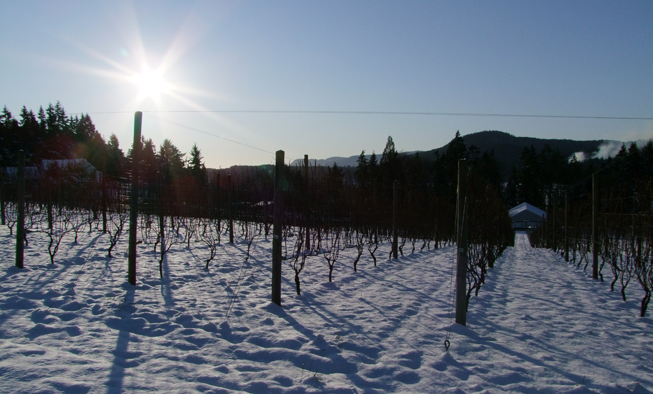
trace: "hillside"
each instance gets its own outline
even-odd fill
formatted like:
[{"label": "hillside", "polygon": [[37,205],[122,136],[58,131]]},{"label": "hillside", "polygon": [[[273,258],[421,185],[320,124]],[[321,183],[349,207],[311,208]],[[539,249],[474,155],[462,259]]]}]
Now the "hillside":
[{"label": "hillside", "polygon": [[[519,166],[519,158],[524,148],[533,146],[539,153],[547,144],[554,150],[558,150],[566,157],[570,157],[577,152],[583,152],[589,155],[598,152],[600,146],[605,143],[610,141],[601,140],[579,141],[564,139],[542,139],[530,137],[518,137],[511,134],[499,131],[484,131],[462,136],[468,148],[473,145],[479,148],[480,152],[490,151],[494,151],[495,156],[499,162],[503,175],[506,177],[514,165]],[[436,152],[441,154],[445,152],[449,144],[442,147],[421,153],[419,154],[424,158],[432,158]]]},{"label": "hillside", "polygon": [[[519,158],[524,148],[533,146],[539,153],[547,144],[554,150],[559,150],[564,156],[569,157],[577,152],[583,152],[589,156],[599,151],[600,146],[608,142],[619,143],[615,141],[598,140],[580,141],[561,139],[542,139],[530,137],[519,137],[500,131],[483,131],[462,136],[468,148],[473,145],[477,147],[481,154],[486,151],[493,151],[501,167],[502,176],[507,177],[514,164],[519,166]],[[349,157],[332,157],[315,161],[318,165],[331,166],[336,163],[340,166],[356,166],[358,155]],[[445,152],[449,144],[428,151],[407,152],[402,154],[410,154],[419,153],[421,158],[426,161],[434,160],[436,151],[441,154]],[[301,164],[302,160],[295,160],[292,165]]]}]

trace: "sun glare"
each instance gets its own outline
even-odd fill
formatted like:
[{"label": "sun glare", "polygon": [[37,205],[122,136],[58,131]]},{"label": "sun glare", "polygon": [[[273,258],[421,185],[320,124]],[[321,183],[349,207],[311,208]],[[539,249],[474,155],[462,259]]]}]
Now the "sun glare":
[{"label": "sun glare", "polygon": [[[179,84],[177,81],[166,78],[166,73],[174,67],[176,63],[187,49],[188,44],[185,40],[190,33],[186,30],[190,29],[192,33],[195,26],[191,24],[185,26],[178,32],[177,36],[162,58],[155,54],[154,56],[160,58],[156,67],[151,67],[140,35],[137,20],[133,17],[131,19],[134,25],[131,29],[134,33],[133,42],[130,48],[121,48],[119,52],[121,59],[117,60],[111,56],[78,43],[73,43],[87,53],[107,64],[109,69],[92,67],[75,64],[70,64],[71,67],[105,78],[126,82],[130,91],[135,93],[130,101],[125,102],[125,108],[151,108],[152,103],[157,110],[170,103],[169,99],[198,110],[205,110],[202,106],[189,96],[201,96],[215,98],[214,94]],[[180,74],[178,70],[176,75],[184,75]]]},{"label": "sun glare", "polygon": [[159,70],[154,71],[147,68],[143,68],[143,71],[133,77],[133,81],[139,89],[139,96],[142,98],[148,97],[158,99],[161,94],[167,93],[169,89],[169,84],[164,80],[162,72],[158,71]]}]

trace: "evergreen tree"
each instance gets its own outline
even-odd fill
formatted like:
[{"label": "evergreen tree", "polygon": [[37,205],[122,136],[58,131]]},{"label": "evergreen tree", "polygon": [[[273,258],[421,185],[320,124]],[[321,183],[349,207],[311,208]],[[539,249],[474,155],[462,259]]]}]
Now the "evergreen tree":
[{"label": "evergreen tree", "polygon": [[107,175],[114,177],[120,177],[124,176],[123,171],[124,154],[119,145],[119,141],[116,135],[112,134],[109,139],[107,146],[107,159],[105,169]]},{"label": "evergreen tree", "polygon": [[19,148],[18,145],[18,135],[19,125],[16,119],[14,119],[12,114],[5,105],[0,116],[0,143],[1,141],[0,149],[1,161],[3,166],[15,165],[16,157],[16,153]]},{"label": "evergreen tree", "polygon": [[371,155],[367,165],[368,167],[368,178],[371,186],[375,188],[378,184],[379,178],[379,166],[377,161],[377,157],[374,151]]},{"label": "evergreen tree", "polygon": [[46,116],[45,122],[46,126],[45,138],[40,145],[41,150],[38,155],[42,158],[49,159],[68,159],[73,157],[73,144],[74,146],[73,134],[70,127],[71,120],[75,118],[68,119],[62,104],[58,101],[54,107],[50,102],[45,112]]},{"label": "evergreen tree", "polygon": [[341,190],[342,188],[344,177],[344,173],[342,168],[337,166],[337,162],[336,164],[335,161],[332,167],[327,167],[327,184],[329,189],[329,193],[333,193],[334,194]]},{"label": "evergreen tree", "polygon": [[484,152],[480,157],[474,161],[474,170],[479,176],[493,186],[496,191],[501,192],[501,173],[499,164],[493,150]]},{"label": "evergreen tree", "polygon": [[394,142],[390,135],[387,140],[386,145],[382,154],[379,166],[379,172],[382,189],[388,196],[392,194],[393,181],[396,180],[403,184],[403,180],[401,164],[398,153],[396,150]]},{"label": "evergreen tree", "polygon": [[185,156],[169,139],[165,139],[159,148],[159,157],[164,172],[163,174],[165,178],[175,180],[173,179],[178,179],[183,175],[184,169],[184,161],[183,157]]},{"label": "evergreen tree", "polygon": [[426,185],[422,162],[420,155],[417,152],[413,155],[412,155],[405,160],[406,188],[418,191],[425,191]]},{"label": "evergreen tree", "polygon": [[641,150],[642,162],[643,172],[649,176],[653,175],[653,141],[649,140]]},{"label": "evergreen tree", "polygon": [[434,166],[434,172],[437,188],[436,192],[455,202],[457,190],[458,170],[458,164],[459,160],[467,158],[467,147],[459,131],[457,131],[454,137],[447,146],[447,149],[443,155],[436,158],[436,162]]},{"label": "evergreen tree", "polygon": [[354,174],[356,179],[357,184],[359,187],[366,188],[369,186],[369,180],[368,161],[365,155],[364,149],[359,156],[357,160],[357,166]]},{"label": "evergreen tree", "polygon": [[445,164],[449,169],[456,168],[457,173],[458,162],[459,160],[468,158],[467,152],[467,148],[464,140],[459,131],[457,131],[454,137],[450,142],[447,147],[447,149],[442,157],[445,162]]},{"label": "evergreen tree", "polygon": [[207,181],[207,175],[205,166],[203,162],[203,158],[199,149],[195,143],[190,152],[190,158],[188,163],[188,167],[190,174],[195,181],[197,185],[202,186],[206,185]]}]

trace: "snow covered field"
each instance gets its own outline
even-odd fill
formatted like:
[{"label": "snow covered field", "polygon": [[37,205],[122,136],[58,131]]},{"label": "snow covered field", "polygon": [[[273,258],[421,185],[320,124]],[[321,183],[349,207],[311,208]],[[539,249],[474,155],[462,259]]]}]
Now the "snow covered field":
[{"label": "snow covered field", "polygon": [[[203,260],[208,253],[204,244],[175,245],[169,253],[162,281],[152,245],[139,245],[138,286],[126,285],[126,234],[111,259],[105,258],[109,236],[95,233],[81,235],[77,245],[67,238],[51,266],[44,240],[32,233],[25,254],[26,269],[18,270],[14,266],[14,241],[4,225],[0,230],[0,393],[238,392],[275,393],[327,392],[332,393],[402,392],[429,393],[525,392],[530,393],[647,393],[653,391],[653,320],[639,317],[639,294],[629,287],[631,298],[627,303],[605,283],[596,282],[549,251],[531,249],[525,234],[518,234],[515,248],[509,248],[495,265],[478,297],[472,299],[466,327],[451,324],[453,248],[420,252],[392,261],[381,261],[375,269],[367,253],[354,274],[352,267],[354,249],[343,252],[334,270],[334,283],[329,283],[325,258],[312,256],[301,275],[303,296],[296,296],[292,271],[284,265],[282,308],[270,303],[271,242],[257,239],[251,260],[244,264],[245,244],[222,244],[218,258],[205,271]],[[451,349],[446,353],[443,345],[450,328]],[[388,256],[389,245],[385,245],[376,256]]]}]

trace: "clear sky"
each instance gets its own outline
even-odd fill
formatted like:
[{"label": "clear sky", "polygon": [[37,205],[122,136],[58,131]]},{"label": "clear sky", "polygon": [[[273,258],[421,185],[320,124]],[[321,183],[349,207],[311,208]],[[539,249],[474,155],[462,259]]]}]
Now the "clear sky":
[{"label": "clear sky", "polygon": [[472,116],[282,113],[180,112],[176,111],[372,111],[638,117],[653,118],[653,1],[434,1],[150,1],[26,1],[0,0],[0,102],[17,116],[22,105],[35,111],[59,100],[68,113],[89,113],[99,131],[107,138],[115,132],[125,152],[132,143],[134,110],[144,111],[143,135],[158,144],[168,137],[185,153],[197,142],[208,167],[273,163],[275,150],[284,149],[287,159],[358,155],[363,150],[381,152],[390,134],[400,151],[426,150],[445,145],[459,129],[463,135],[484,130],[501,130],[521,137],[630,140],[653,138],[653,120],[616,120]]}]

